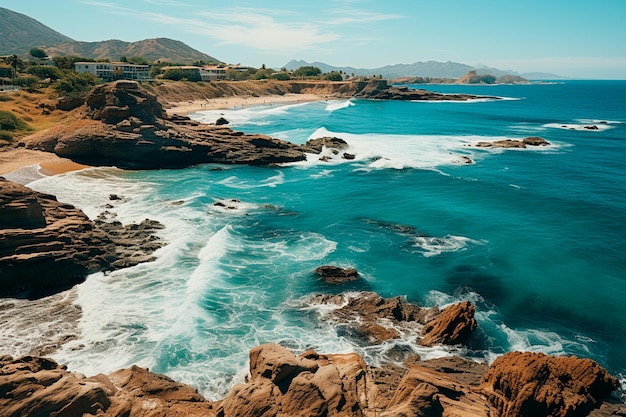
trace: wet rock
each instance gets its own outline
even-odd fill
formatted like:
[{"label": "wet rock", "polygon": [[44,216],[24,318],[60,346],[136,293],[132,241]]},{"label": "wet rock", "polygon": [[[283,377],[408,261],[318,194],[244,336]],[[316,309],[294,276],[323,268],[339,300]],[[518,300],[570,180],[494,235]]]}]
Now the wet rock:
[{"label": "wet rock", "polygon": [[300,147],[305,152],[318,154],[321,153],[324,148],[326,148],[338,151],[346,149],[349,147],[348,143],[344,140],[340,138],[334,137],[320,137],[322,138],[309,139],[305,144]]},{"label": "wet rock", "polygon": [[360,276],[356,269],[352,268],[342,268],[334,266],[327,265],[316,268],[315,274],[322,278],[325,283],[330,284],[336,285],[358,280]]},{"label": "wet rock", "polygon": [[551,144],[544,139],[539,137],[527,137],[521,141],[517,140],[509,139],[500,140],[489,142],[484,141],[476,143],[474,146],[476,147],[493,148],[525,148],[528,146],[546,146]]},{"label": "wet rock", "polygon": [[71,205],[58,202],[55,196],[36,192],[26,187],[0,178],[0,219],[3,227],[0,231],[0,296],[37,298],[65,290],[83,281],[88,274],[98,271],[118,269],[154,259],[150,255],[162,245],[154,233],[162,227],[159,223],[147,220],[138,225],[125,226],[118,222],[107,223],[101,220],[92,221],[81,211]]},{"label": "wet rock", "polygon": [[215,125],[221,126],[219,125],[225,125],[229,124],[229,121],[226,119],[222,117],[221,117],[216,120]]},{"label": "wet rock", "polygon": [[458,344],[468,339],[477,326],[477,323],[474,317],[475,309],[471,302],[467,301],[452,305],[443,310],[438,316],[426,323],[421,332],[422,339],[418,342],[425,346],[432,346],[436,344],[440,344],[453,345]]},{"label": "wet rock", "polygon": [[526,137],[528,138],[524,138],[522,142],[527,145],[530,146],[545,146],[550,145],[550,143],[544,139],[540,137]]}]

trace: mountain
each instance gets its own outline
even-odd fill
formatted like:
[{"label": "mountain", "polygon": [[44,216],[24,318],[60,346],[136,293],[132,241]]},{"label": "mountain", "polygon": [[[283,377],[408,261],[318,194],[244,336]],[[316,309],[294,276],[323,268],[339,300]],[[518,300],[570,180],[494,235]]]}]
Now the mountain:
[{"label": "mountain", "polygon": [[31,49],[37,47],[44,47],[65,42],[73,42],[72,39],[60,33],[25,15],[14,12],[5,8],[0,8],[0,56],[15,54],[19,55],[28,54]]},{"label": "mountain", "polygon": [[289,70],[293,70],[303,66],[314,66],[320,68],[324,73],[332,71],[343,71],[348,74],[362,75],[366,76],[381,75],[385,78],[390,79],[405,77],[455,78],[459,78],[466,74],[470,71],[475,70],[479,73],[492,75],[499,77],[509,74],[514,75],[521,76],[527,79],[560,79],[565,78],[555,74],[543,73],[529,73],[523,74],[513,71],[505,71],[484,66],[479,67],[475,67],[468,65],[449,61],[444,63],[435,61],[419,62],[411,64],[402,64],[390,65],[371,69],[347,67],[338,67],[319,62],[310,63],[300,60],[292,60],[283,67]]},{"label": "mountain", "polygon": [[0,56],[14,54],[27,58],[30,50],[35,47],[44,49],[48,55],[53,56],[73,55],[95,59],[108,59],[116,62],[122,56],[130,57],[135,56],[140,56],[150,61],[155,61],[185,63],[191,63],[195,61],[221,62],[215,58],[192,48],[182,42],[166,38],[149,39],[135,42],[127,42],[119,40],[109,40],[98,42],[83,42],[74,40],[60,33],[25,15],[0,7]]},{"label": "mountain", "polygon": [[165,62],[190,63],[195,61],[216,62],[221,62],[217,59],[194,49],[182,42],[166,38],[156,38],[133,42],[127,42],[119,40],[110,40],[98,42],[79,42],[75,41],[62,43],[45,49],[50,56],[73,55],[96,59],[109,59],[113,61],[119,60],[121,56],[131,57],[134,56],[140,56],[151,62]]}]

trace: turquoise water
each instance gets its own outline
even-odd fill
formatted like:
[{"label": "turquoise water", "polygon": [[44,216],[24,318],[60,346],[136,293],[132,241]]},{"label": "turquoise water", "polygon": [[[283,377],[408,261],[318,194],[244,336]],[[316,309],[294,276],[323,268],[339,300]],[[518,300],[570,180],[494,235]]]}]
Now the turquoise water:
[{"label": "turquoise water", "polygon": [[[94,218],[112,203],[111,215],[124,222],[155,218],[167,226],[161,237],[169,244],[157,252],[158,261],[105,275],[95,274],[78,287],[78,302],[83,308],[80,339],[67,345],[55,357],[83,373],[108,372],[135,363],[194,385],[209,398],[219,398],[246,374],[247,350],[263,342],[279,342],[296,350],[315,349],[322,352],[358,351],[372,364],[388,361],[387,350],[398,344],[425,357],[459,354],[489,360],[511,349],[590,357],[623,378],[626,374],[626,259],[623,248],[626,231],[626,81],[570,81],[556,84],[496,86],[428,85],[428,89],[505,97],[501,100],[433,103],[345,100],[196,113],[193,117],[210,123],[223,114],[236,130],[267,134],[301,143],[312,137],[331,135],[346,139],[357,159],[322,162],[312,155],[307,162],[278,167],[199,166],[183,170],[127,172],[111,168],[94,169],[38,180],[29,186],[56,194],[60,200],[76,204]],[[411,301],[430,306],[470,299],[476,304],[479,327],[467,348],[425,348],[414,345],[414,335],[379,346],[362,346],[345,337],[308,301],[313,294],[341,291],[320,283],[311,272],[324,263],[356,268],[365,279],[347,290],[373,290],[384,296],[404,295]],[[482,140],[519,139],[539,135],[553,144],[542,149],[488,150],[467,146]],[[108,201],[111,192],[123,196],[122,201]],[[464,164],[463,156],[470,157],[475,164]],[[233,209],[213,205],[220,200]],[[582,128],[594,124],[597,131]]]}]

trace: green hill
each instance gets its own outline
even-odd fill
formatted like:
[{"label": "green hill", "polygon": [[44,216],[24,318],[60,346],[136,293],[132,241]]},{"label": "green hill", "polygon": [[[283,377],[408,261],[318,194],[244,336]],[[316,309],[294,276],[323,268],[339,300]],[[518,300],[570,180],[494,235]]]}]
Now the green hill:
[{"label": "green hill", "polygon": [[9,55],[14,54],[21,55],[28,54],[31,48],[40,47],[46,47],[65,42],[73,42],[72,39],[60,33],[25,15],[0,7],[0,55]]},{"label": "green hill", "polygon": [[83,42],[74,40],[25,15],[0,7],[0,56],[14,54],[24,57],[28,57],[30,49],[36,47],[44,49],[49,56],[61,56],[72,55],[96,59],[108,59],[116,62],[122,56],[130,57],[135,56],[140,56],[150,61],[189,63],[197,61],[214,62],[221,62],[215,58],[192,48],[182,42],[166,38],[149,39],[135,42],[127,42],[119,40],[109,40],[98,42]]}]

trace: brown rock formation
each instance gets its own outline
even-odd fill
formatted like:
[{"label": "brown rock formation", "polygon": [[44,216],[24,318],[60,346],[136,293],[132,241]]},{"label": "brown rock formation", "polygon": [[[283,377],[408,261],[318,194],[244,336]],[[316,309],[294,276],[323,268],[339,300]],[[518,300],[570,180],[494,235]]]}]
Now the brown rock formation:
[{"label": "brown rock formation", "polygon": [[135,366],[112,373],[86,378],[48,359],[33,357],[20,358],[0,357],[0,416],[50,416],[97,415],[105,417],[192,416],[246,417],[381,416],[450,416],[465,417],[488,416],[591,416],[600,417],[626,415],[626,404],[602,401],[616,388],[616,381],[594,362],[586,359],[555,357],[534,353],[510,353],[495,361],[491,368],[476,362],[456,357],[413,362],[406,368],[396,366],[368,367],[358,354],[325,355],[310,351],[297,355],[279,345],[265,344],[250,351],[250,375],[244,383],[235,386],[224,400],[215,403],[207,401],[193,389],[163,376]]},{"label": "brown rock formation", "polygon": [[618,386],[617,381],[596,363],[588,359],[579,359],[575,357],[554,357],[539,353],[513,352],[496,359],[484,377],[481,388],[500,416],[506,417],[521,416],[550,416],[561,417],[586,416],[594,408],[598,406],[600,400],[609,396]]},{"label": "brown rock formation", "polygon": [[109,376],[101,375],[87,378],[80,374],[68,372],[66,368],[49,359],[26,356],[17,360],[6,356],[0,358],[0,415],[20,417],[33,416],[71,416],[96,415],[109,417],[136,416],[203,416],[210,415],[212,405],[191,388],[161,375],[151,373],[146,370],[135,366],[115,372]]},{"label": "brown rock formation", "polygon": [[431,346],[437,344],[442,344],[453,345],[458,344],[466,340],[477,327],[477,323],[474,317],[475,309],[471,302],[467,301],[452,305],[443,310],[437,317],[427,323],[421,332],[422,338],[419,342],[425,346]]},{"label": "brown rock formation", "polygon": [[202,163],[217,163],[263,165],[304,160],[305,156],[296,145],[263,135],[248,135],[234,131],[225,126],[207,125],[175,118],[168,119],[156,97],[135,82],[119,81],[95,87],[79,110],[84,114],[84,118],[73,123],[54,127],[38,134],[31,139],[32,146],[87,165],[106,166],[110,165],[130,169],[180,168]]},{"label": "brown rock formation", "polygon": [[474,145],[477,147],[506,148],[527,148],[527,146],[546,146],[551,144],[544,139],[539,137],[527,137],[521,141],[517,140],[507,139],[489,142],[479,142]]},{"label": "brown rock formation", "polygon": [[225,417],[280,416],[305,416],[309,417],[322,416],[360,416],[367,407],[366,364],[358,354],[322,355],[310,350],[297,357],[287,349],[275,344],[260,345],[250,352],[250,380],[245,384],[237,385],[223,401],[216,415]]},{"label": "brown rock formation", "polygon": [[346,141],[340,138],[334,137],[323,137],[321,138],[316,138],[307,140],[305,144],[300,147],[304,152],[314,153],[318,154],[321,153],[324,147],[332,149],[338,152],[338,151],[343,150],[348,148],[348,145]]},{"label": "brown rock formation", "polygon": [[353,96],[357,98],[362,98],[384,100],[421,101],[465,101],[475,99],[499,99],[498,97],[484,96],[478,96],[467,94],[443,94],[421,89],[413,89],[403,86],[399,87],[395,86],[389,86],[386,80],[371,80],[369,81],[355,82],[355,92]]},{"label": "brown rock formation", "polygon": [[36,192],[26,187],[0,178],[0,265],[0,296],[16,296],[37,297],[67,289],[77,283],[82,282],[87,274],[101,270],[113,270],[151,260],[150,254],[161,246],[153,232],[162,225],[146,220],[142,224],[124,226],[120,223],[93,222],[81,211],[70,205],[58,202],[54,196]]},{"label": "brown rock formation", "polygon": [[422,308],[408,302],[403,297],[395,297],[386,299],[374,293],[364,292],[356,296],[339,295],[335,296],[325,295],[319,296],[312,300],[312,304],[334,304],[343,306],[331,312],[331,319],[349,327],[353,335],[360,339],[365,339],[369,343],[380,343],[386,340],[400,338],[399,328],[409,334],[415,334],[419,343],[429,346],[436,344],[457,344],[462,342],[475,330],[477,325],[474,316],[474,308],[469,301],[450,306],[441,312],[438,307],[428,308]]},{"label": "brown rock formation", "polygon": [[359,273],[353,268],[342,268],[334,266],[327,265],[316,268],[315,273],[317,275],[323,279],[325,283],[332,284],[343,284],[348,282],[355,281],[360,277]]}]

